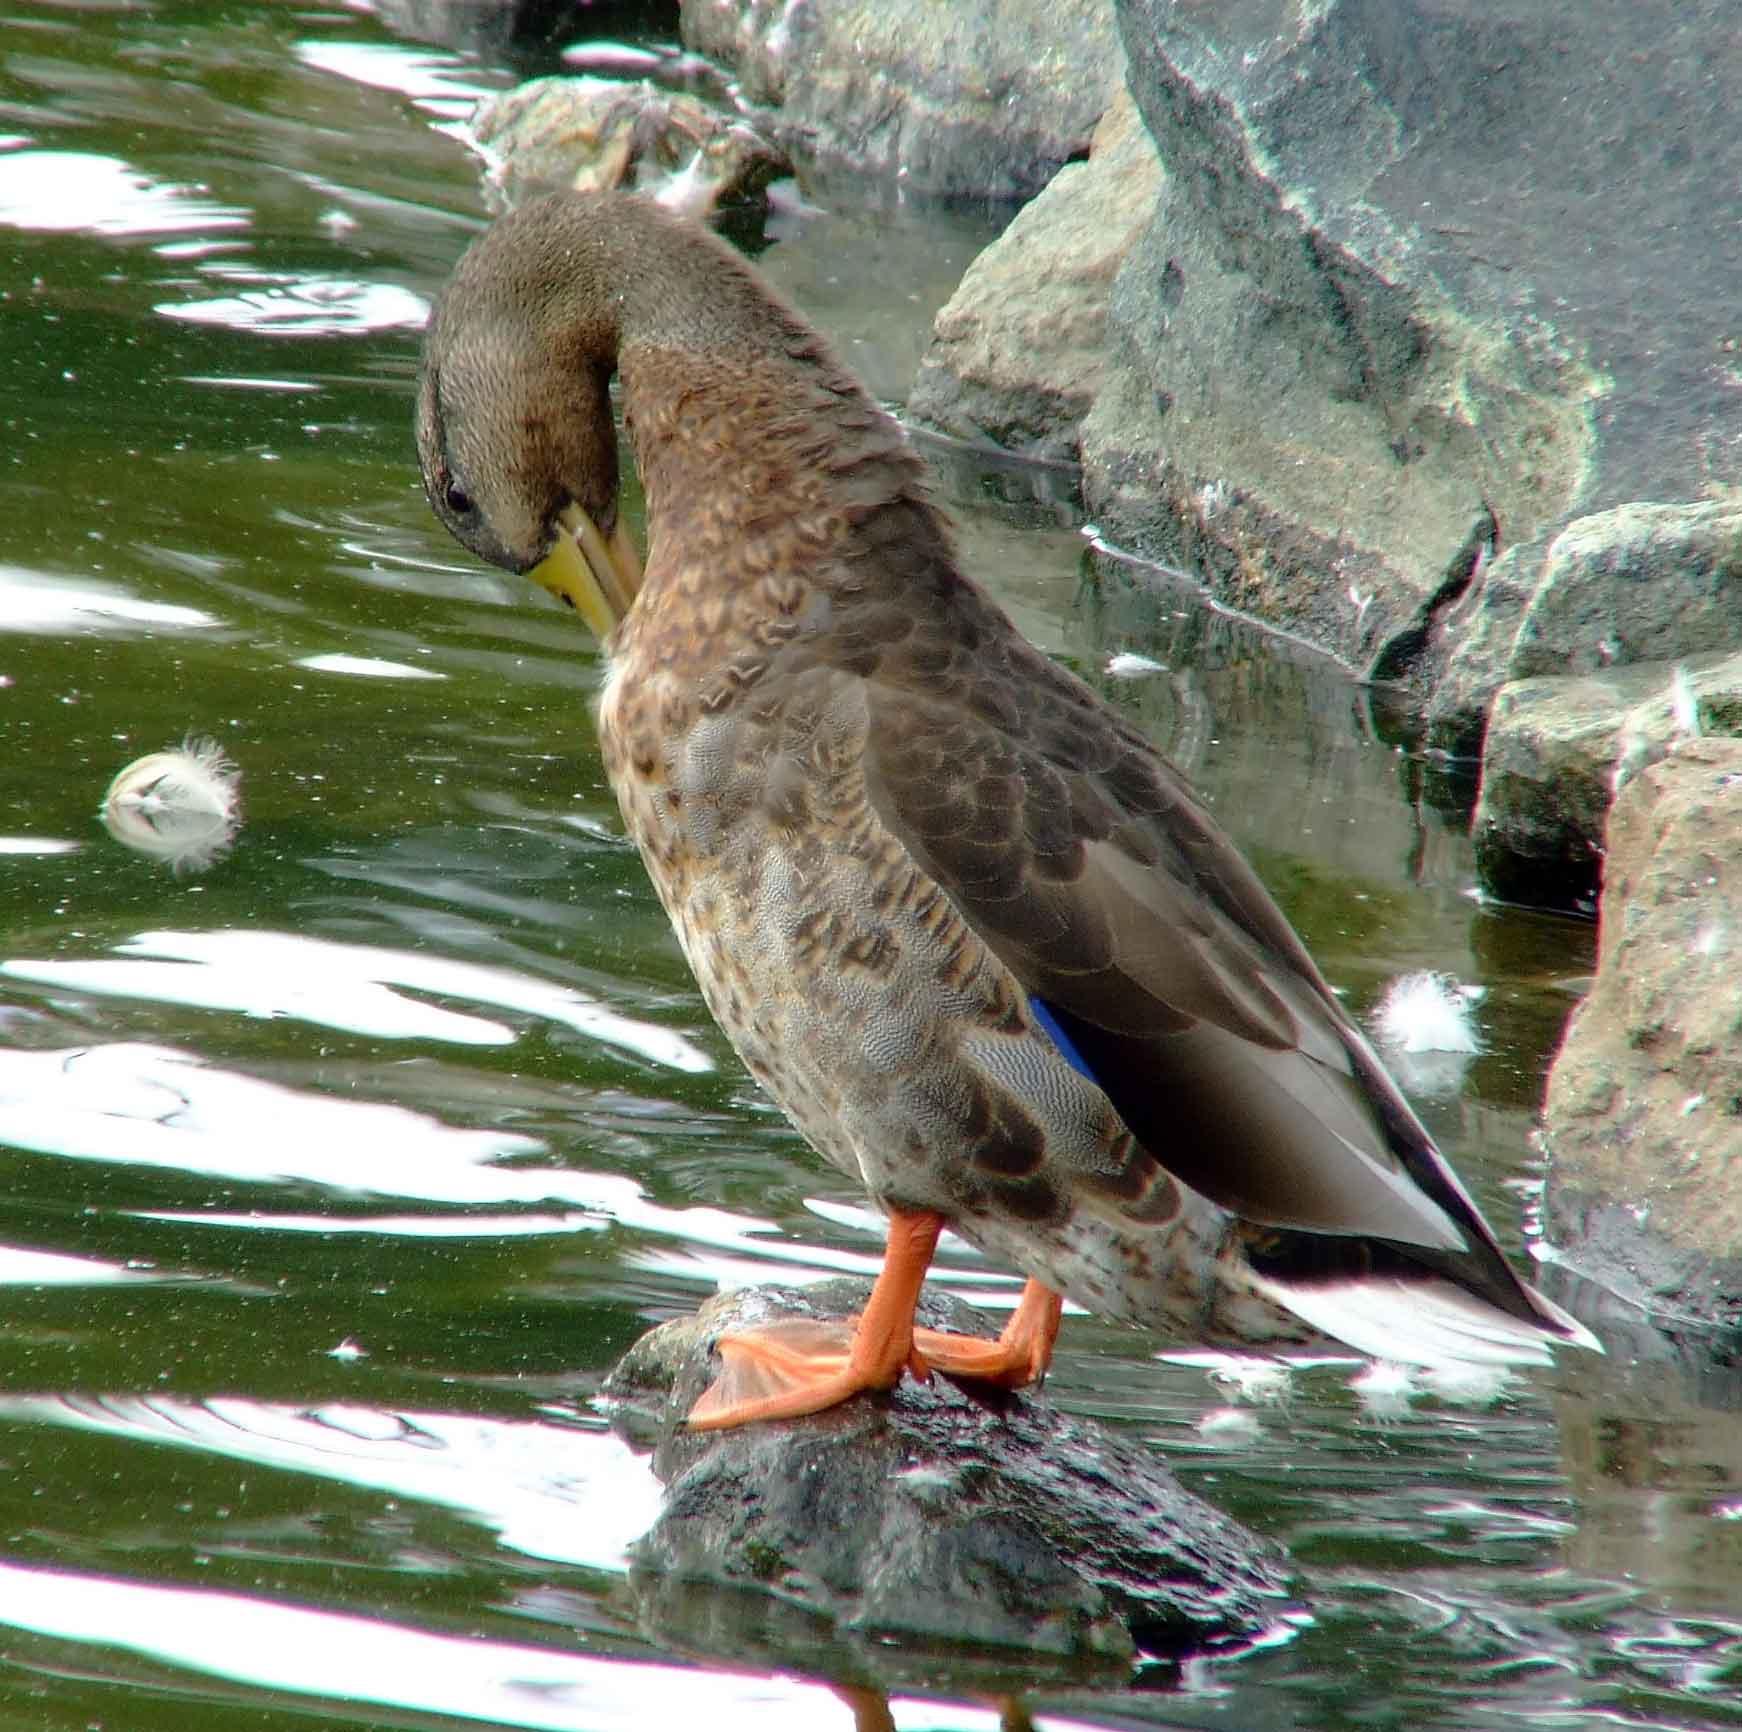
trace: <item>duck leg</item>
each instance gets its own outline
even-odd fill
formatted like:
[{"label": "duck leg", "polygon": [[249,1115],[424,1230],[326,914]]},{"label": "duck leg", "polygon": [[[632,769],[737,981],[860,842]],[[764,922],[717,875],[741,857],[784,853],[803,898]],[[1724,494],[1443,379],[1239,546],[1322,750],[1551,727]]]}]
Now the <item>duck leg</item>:
[{"label": "duck leg", "polygon": [[891,1214],[885,1261],[862,1314],[840,1323],[777,1322],[723,1336],[717,1344],[723,1370],[687,1416],[691,1429],[708,1430],[819,1413],[863,1391],[892,1388],[904,1369],[924,1381],[934,1367],[948,1374],[989,1380],[1013,1388],[1036,1379],[1047,1368],[1063,1302],[1039,1283],[1030,1281],[1016,1312],[997,1342],[915,1327],[914,1311],[944,1220],[932,1212],[898,1212]]}]

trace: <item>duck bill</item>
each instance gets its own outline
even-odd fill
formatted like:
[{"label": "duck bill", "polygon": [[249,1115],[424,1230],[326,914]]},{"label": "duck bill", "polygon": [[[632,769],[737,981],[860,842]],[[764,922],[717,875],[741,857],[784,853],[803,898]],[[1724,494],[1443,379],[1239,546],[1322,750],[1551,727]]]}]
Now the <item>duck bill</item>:
[{"label": "duck bill", "polygon": [[573,502],[557,518],[561,531],[546,558],[527,575],[576,610],[602,643],[607,640],[633,604],[642,580],[641,560],[621,518],[608,538],[602,536],[589,513]]}]

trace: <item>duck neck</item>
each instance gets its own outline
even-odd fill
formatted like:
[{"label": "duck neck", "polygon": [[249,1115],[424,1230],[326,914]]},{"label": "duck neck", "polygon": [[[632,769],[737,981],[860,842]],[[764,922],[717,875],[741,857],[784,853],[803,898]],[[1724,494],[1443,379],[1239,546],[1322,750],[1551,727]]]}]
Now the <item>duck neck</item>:
[{"label": "duck neck", "polygon": [[929,515],[923,467],[900,429],[833,356],[824,340],[779,300],[731,250],[714,236],[642,204],[631,213],[635,242],[621,253],[621,293],[609,297],[619,320],[615,343],[625,425],[647,501],[650,548],[649,582],[657,575],[661,537],[681,529],[687,562],[714,537],[737,554],[728,569],[752,569],[760,549],[807,547],[811,568],[826,569],[826,551],[851,538],[856,524],[883,504],[901,502]]},{"label": "duck neck", "polygon": [[919,496],[923,473],[898,426],[823,354],[817,358],[750,352],[731,354],[687,348],[663,340],[658,346],[625,347],[619,359],[625,426],[647,498],[650,530],[706,512],[748,536],[771,520],[820,519],[849,518],[894,498]]}]

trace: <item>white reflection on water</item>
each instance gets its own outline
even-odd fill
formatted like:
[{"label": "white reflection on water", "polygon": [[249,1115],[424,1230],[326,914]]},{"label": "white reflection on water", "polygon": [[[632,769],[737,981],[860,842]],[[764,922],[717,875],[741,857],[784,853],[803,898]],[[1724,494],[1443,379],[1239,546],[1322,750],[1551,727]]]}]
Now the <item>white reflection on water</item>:
[{"label": "white reflection on water", "polygon": [[295,44],[296,59],[311,67],[371,87],[391,91],[407,97],[428,113],[453,123],[468,120],[478,101],[491,92],[491,86],[477,81],[474,68],[455,56],[393,44],[330,40],[306,40]]},{"label": "white reflection on water", "polygon": [[177,376],[178,382],[218,388],[290,394],[317,394],[321,387],[307,380],[280,379],[260,376],[218,375],[183,374]]},{"label": "white reflection on water", "polygon": [[163,1167],[255,1181],[305,1180],[356,1193],[378,1190],[458,1202],[503,1201],[506,1188],[526,1189],[512,1172],[489,1174],[488,1161],[542,1151],[537,1139],[508,1133],[454,1128],[406,1107],[303,1093],[208,1065],[172,1049],[131,1042],[65,1050],[0,1052],[0,1138],[15,1147],[76,1158]]},{"label": "white reflection on water", "polygon": [[440,680],[448,677],[438,670],[383,658],[363,657],[342,653],[312,655],[299,659],[294,665],[316,672],[327,672],[356,677],[431,680]]},{"label": "white reflection on water", "polygon": [[422,297],[399,285],[335,278],[282,279],[277,285],[209,299],[158,302],[152,310],[171,319],[267,335],[314,336],[362,334],[398,329],[420,330],[427,321],[430,306]]},{"label": "white reflection on water", "polygon": [[192,608],[142,600],[117,589],[89,581],[59,578],[21,567],[0,565],[0,631],[59,635],[71,632],[115,633],[164,628],[207,628],[221,623],[213,616]]},{"label": "white reflection on water", "polygon": [[[756,1729],[760,1732],[822,1732],[851,1725],[851,1713],[827,1688],[789,1680],[706,1672],[421,1631],[408,1626],[227,1593],[160,1586],[114,1578],[0,1563],[0,1622],[55,1638],[141,1653],[164,1663],[256,1687],[551,1732],[636,1732],[681,1725]],[[996,1728],[995,1716],[956,1714],[950,1723]],[[917,1729],[928,1721],[907,1719],[896,1724]]]},{"label": "white reflection on water", "polygon": [[[679,1251],[622,1252],[620,1266],[724,1290],[777,1279],[801,1285],[838,1274],[874,1279],[883,1265],[881,1233],[872,1252],[858,1254],[784,1237],[774,1222],[705,1207],[674,1209],[651,1201],[632,1181],[612,1175],[519,1168],[496,1176],[504,1188],[529,1201],[570,1201],[579,1212],[501,1216],[469,1214],[455,1217],[359,1216],[250,1212],[132,1211],[138,1218],[170,1222],[181,1226],[308,1233],[327,1238],[343,1233],[435,1238],[526,1237],[591,1230],[617,1225],[683,1242]],[[927,1277],[929,1285],[949,1288],[969,1303],[991,1310],[1014,1308],[1022,1279],[977,1268],[952,1268],[944,1257],[972,1263],[979,1254],[948,1235]]]},{"label": "white reflection on water", "polygon": [[84,844],[69,839],[23,836],[0,836],[0,856],[47,856],[72,853],[80,850]]},{"label": "white reflection on water", "polygon": [[338,1402],[309,1409],[225,1396],[198,1401],[159,1396],[74,1394],[0,1397],[0,1419],[63,1426],[135,1442],[176,1446],[260,1466],[309,1474],[447,1509],[488,1529],[507,1549],[554,1562],[612,1571],[624,1568],[627,1549],[658,1517],[661,1491],[647,1461],[610,1432],[531,1421],[511,1422],[462,1414],[396,1412]]},{"label": "white reflection on water", "polygon": [[[477,1208],[538,1209],[540,1214],[429,1216],[380,1215],[336,1217],[315,1213],[137,1211],[138,1217],[213,1229],[317,1233],[357,1232],[475,1238],[592,1231],[614,1224],[683,1243],[682,1274],[717,1286],[767,1278],[774,1263],[786,1269],[874,1275],[880,1263],[880,1237],[864,1256],[787,1238],[769,1221],[704,1206],[672,1208],[655,1202],[630,1177],[555,1166],[499,1165],[547,1152],[542,1141],[515,1133],[457,1128],[406,1107],[300,1091],[213,1066],[175,1049],[133,1043],[61,1050],[0,1052],[0,1141],[17,1149],[259,1183],[310,1182],[341,1193]],[[986,1283],[987,1275],[939,1270],[939,1279]]]},{"label": "white reflection on water", "polygon": [[20,150],[0,155],[0,225],[40,231],[80,231],[109,236],[142,235],[247,226],[247,212],[201,197],[205,189],[155,181],[119,159],[89,153],[51,150]]},{"label": "white reflection on water", "polygon": [[223,930],[200,933],[161,931],[140,934],[115,947],[125,959],[13,959],[0,963],[0,975],[104,996],[138,998],[267,1018],[286,1017],[375,1038],[436,1040],[471,1046],[509,1046],[518,1036],[503,1022],[452,1012],[390,987],[480,1003],[539,1017],[686,1073],[712,1071],[708,1056],[675,1032],[612,1012],[579,991],[508,970],[416,952],[350,945],[272,931]]},{"label": "white reflection on water", "polygon": [[0,1245],[0,1285],[40,1287],[97,1286],[158,1282],[170,1278],[151,1270],[126,1268],[95,1259]]}]

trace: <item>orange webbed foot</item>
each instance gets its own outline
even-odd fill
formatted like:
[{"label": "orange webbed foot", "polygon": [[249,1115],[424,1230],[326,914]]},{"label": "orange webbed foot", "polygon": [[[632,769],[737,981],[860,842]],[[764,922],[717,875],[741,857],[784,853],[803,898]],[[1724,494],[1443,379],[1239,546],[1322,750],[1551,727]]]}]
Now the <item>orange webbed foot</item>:
[{"label": "orange webbed foot", "polygon": [[762,1420],[792,1420],[829,1409],[869,1389],[891,1389],[907,1370],[923,1380],[928,1374],[926,1363],[911,1348],[904,1357],[856,1352],[863,1320],[853,1317],[842,1323],[820,1323],[797,1317],[724,1335],[714,1344],[722,1368],[690,1412],[691,1431],[725,1431],[734,1425],[753,1425]]},{"label": "orange webbed foot", "polygon": [[880,1352],[866,1351],[862,1318],[833,1323],[791,1318],[728,1334],[715,1343],[723,1365],[719,1376],[692,1408],[687,1421],[692,1430],[726,1429],[760,1421],[796,1418],[825,1411],[861,1392],[892,1387],[905,1368],[922,1379],[929,1374],[923,1360],[909,1349],[898,1357],[891,1342]]},{"label": "orange webbed foot", "polygon": [[791,1318],[729,1333],[715,1344],[722,1361],[722,1372],[691,1409],[687,1424],[694,1430],[720,1430],[757,1422],[796,1418],[822,1412],[861,1392],[893,1388],[905,1370],[923,1382],[933,1369],[1014,1389],[1039,1380],[1049,1366],[1062,1312],[1062,1298],[1032,1279],[998,1341],[913,1327],[914,1308],[944,1220],[933,1212],[893,1212],[885,1263],[861,1316],[838,1323]]},{"label": "orange webbed foot", "polygon": [[913,1348],[913,1313],[943,1222],[942,1216],[929,1211],[892,1212],[884,1263],[861,1316],[840,1324],[794,1319],[727,1334],[716,1344],[724,1365],[720,1376],[695,1405],[687,1420],[692,1429],[722,1429],[761,1421],[794,1418],[821,1412],[863,1391],[891,1388],[906,1369],[923,1379],[929,1372]]},{"label": "orange webbed foot", "polygon": [[1062,1298],[1032,1279],[1026,1284],[1021,1301],[997,1341],[923,1328],[914,1330],[914,1345],[932,1368],[947,1375],[987,1382],[1010,1390],[1040,1381],[1049,1367],[1062,1313]]},{"label": "orange webbed foot", "polygon": [[1002,1341],[921,1328],[915,1330],[915,1346],[933,1369],[951,1377],[983,1382],[1013,1390],[1037,1381],[1044,1373],[1045,1365],[1035,1365],[1027,1355],[1013,1356]]}]

